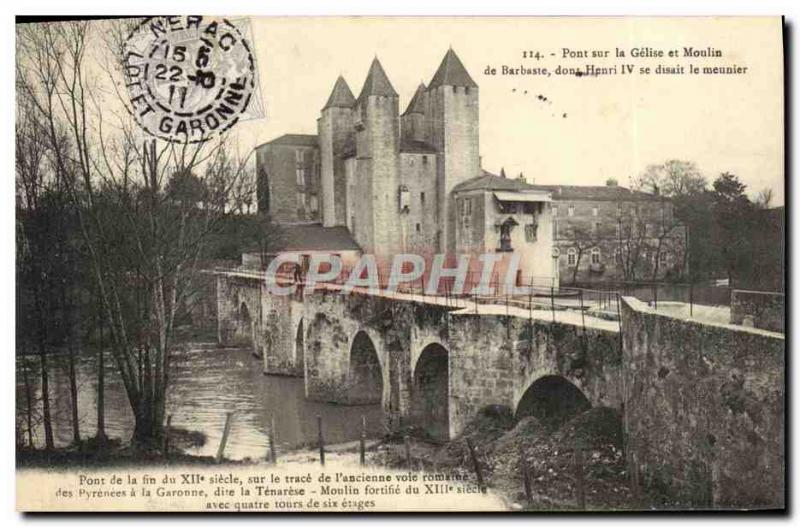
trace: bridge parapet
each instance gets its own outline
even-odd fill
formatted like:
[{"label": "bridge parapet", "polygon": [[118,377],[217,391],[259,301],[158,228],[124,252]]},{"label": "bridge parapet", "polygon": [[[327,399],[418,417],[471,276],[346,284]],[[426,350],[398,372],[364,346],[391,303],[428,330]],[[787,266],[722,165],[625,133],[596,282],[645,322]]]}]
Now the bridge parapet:
[{"label": "bridge parapet", "polygon": [[645,486],[660,491],[654,498],[677,507],[779,507],[783,505],[784,471],[785,339],[780,333],[728,324],[701,322],[656,311],[634,298],[624,297],[622,304],[625,415],[623,420],[630,466],[640,475]]}]

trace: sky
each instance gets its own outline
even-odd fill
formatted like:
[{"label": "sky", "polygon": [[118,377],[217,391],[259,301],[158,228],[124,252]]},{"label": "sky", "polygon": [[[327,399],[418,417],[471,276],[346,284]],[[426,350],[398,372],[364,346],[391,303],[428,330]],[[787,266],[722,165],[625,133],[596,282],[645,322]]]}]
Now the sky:
[{"label": "sky", "polygon": [[[726,170],[735,174],[746,184],[751,195],[768,186],[774,191],[772,206],[784,204],[782,36],[779,18],[686,18],[682,19],[546,18],[413,18],[257,18],[250,18],[265,117],[236,125],[241,148],[248,149],[287,133],[316,133],[316,121],[338,75],[342,74],[357,97],[373,57],[378,57],[400,97],[401,113],[420,82],[428,83],[449,47],[454,49],[480,88],[480,146],[483,168],[496,173],[503,167],[509,176],[522,172],[529,183],[601,185],[610,177],[625,185],[648,165],[675,159],[693,161],[710,181]],[[583,66],[590,62],[602,67],[625,63],[641,66],[689,64],[747,66],[746,75],[618,75],[598,77],[485,75],[486,66],[534,67]],[[721,49],[723,58],[699,59],[651,58],[561,59],[563,48],[589,51],[640,48],[679,50],[686,46]],[[543,60],[522,59],[523,49],[543,53]]]}]

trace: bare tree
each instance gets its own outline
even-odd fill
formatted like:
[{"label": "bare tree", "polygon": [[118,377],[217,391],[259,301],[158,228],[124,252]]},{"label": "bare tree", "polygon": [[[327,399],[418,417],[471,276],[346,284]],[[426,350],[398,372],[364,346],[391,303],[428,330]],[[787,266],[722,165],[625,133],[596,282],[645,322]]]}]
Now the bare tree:
[{"label": "bare tree", "polygon": [[[159,448],[163,427],[171,358],[174,349],[173,334],[176,312],[191,288],[205,240],[229,211],[241,209],[235,192],[245,174],[246,159],[232,157],[225,136],[199,144],[181,144],[141,139],[120,86],[124,84],[121,69],[121,39],[127,22],[111,23],[99,36],[87,22],[63,24],[40,24],[18,27],[18,97],[27,99],[45,125],[42,139],[54,162],[54,168],[65,182],[76,213],[81,239],[86,249],[109,347],[135,417],[134,443],[147,448]],[[180,173],[197,174],[206,190],[203,204],[172,200],[165,189],[170,177]],[[87,55],[105,50],[107,68],[99,75],[86,61]],[[100,78],[116,80],[110,88]],[[100,95],[110,93],[113,105]],[[115,113],[108,106],[124,109]],[[59,131],[66,130],[66,142]]]},{"label": "bare tree", "polygon": [[759,191],[755,199],[754,204],[756,208],[761,209],[769,209],[771,203],[773,199],[773,189],[769,187],[766,187]]},{"label": "bare tree", "polygon": [[[51,414],[48,362],[49,337],[50,293],[49,289],[53,282],[49,278],[54,257],[48,234],[49,230],[48,210],[45,204],[47,190],[50,182],[46,168],[46,152],[44,146],[37,138],[41,130],[41,123],[30,113],[31,108],[22,103],[16,125],[16,183],[18,235],[17,263],[18,275],[18,307],[25,293],[20,288],[27,288],[31,296],[32,329],[40,363],[42,398],[42,410],[46,449],[53,449],[54,443]],[[23,310],[18,308],[18,315],[21,319]],[[27,371],[27,360],[23,366]],[[31,412],[29,399],[29,417]]]},{"label": "bare tree", "polygon": [[703,191],[707,185],[705,178],[701,175],[695,164],[691,162],[672,159],[660,164],[648,165],[644,172],[632,179],[632,188],[654,193],[669,197],[680,197]]},{"label": "bare tree", "polygon": [[642,222],[634,212],[635,208],[620,214],[617,219],[619,224],[617,228],[618,248],[617,257],[619,266],[622,271],[624,281],[636,281],[641,269],[641,257],[646,248],[647,235],[646,228],[646,223]]},{"label": "bare tree", "polygon": [[569,247],[575,249],[576,253],[576,259],[572,275],[572,284],[577,283],[577,276],[579,271],[582,258],[585,252],[597,246],[600,240],[599,233],[589,226],[581,225],[577,225],[570,228],[566,234],[566,237],[569,241]]}]

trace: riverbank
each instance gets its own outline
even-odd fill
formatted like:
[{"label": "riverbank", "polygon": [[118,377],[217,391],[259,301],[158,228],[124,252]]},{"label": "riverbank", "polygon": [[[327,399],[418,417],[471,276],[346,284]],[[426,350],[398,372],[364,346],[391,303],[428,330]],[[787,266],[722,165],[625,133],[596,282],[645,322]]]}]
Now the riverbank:
[{"label": "riverbank", "polygon": [[[152,465],[177,464],[200,465],[217,463],[213,456],[195,455],[188,451],[203,445],[206,441],[205,433],[172,427],[169,432],[169,455],[165,458],[161,449],[144,449],[136,448],[130,443],[123,443],[120,439],[114,438],[99,440],[95,437],[84,439],[79,443],[47,450],[18,446],[16,450],[16,468],[67,468],[76,467],[87,468],[136,467]],[[225,460],[225,463],[242,464],[242,461]]]},{"label": "riverbank", "polygon": [[[544,423],[530,416],[516,422],[506,407],[487,407],[452,441],[441,443],[431,442],[418,430],[411,429],[379,439],[365,441],[365,470],[401,470],[428,474],[431,478],[452,479],[477,483],[476,462],[487,491],[501,500],[509,510],[552,511],[596,510],[629,510],[638,508],[631,489],[621,446],[621,426],[618,412],[608,408],[591,409],[562,424]],[[17,454],[17,468],[95,468],[191,465],[220,466],[212,456],[189,454],[205,439],[202,433],[171,429],[170,434],[170,451],[167,459],[159,452],[141,452],[114,440],[99,446],[90,439],[81,448],[69,447],[49,451],[21,449]],[[350,441],[325,446],[325,466],[358,469],[360,461],[360,441]],[[278,452],[277,469],[284,471],[321,465],[317,445]],[[224,460],[222,465],[253,466],[271,466],[264,459]],[[468,444],[474,447],[474,461]]]}]

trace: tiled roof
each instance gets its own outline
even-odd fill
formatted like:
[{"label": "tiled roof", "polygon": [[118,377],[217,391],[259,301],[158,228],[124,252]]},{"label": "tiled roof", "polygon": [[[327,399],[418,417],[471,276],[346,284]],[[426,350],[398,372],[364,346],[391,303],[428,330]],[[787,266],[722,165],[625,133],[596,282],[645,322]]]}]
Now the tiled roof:
[{"label": "tiled roof", "polygon": [[327,102],[323,108],[323,110],[334,107],[345,108],[351,108],[355,103],[355,99],[349,87],[344,78],[340,75],[336,81],[331,94]]},{"label": "tiled roof", "polygon": [[278,145],[301,146],[309,146],[318,147],[318,135],[302,134],[285,134],[264,144],[267,145]]},{"label": "tiled roof", "polygon": [[571,185],[531,185],[532,189],[546,190],[551,192],[554,201],[586,200],[589,201],[663,201],[669,199],[662,196],[652,194],[644,192],[636,191],[620,186],[593,186]]},{"label": "tiled roof", "polygon": [[291,251],[338,251],[361,250],[346,227],[342,226],[332,227],[324,227],[319,224],[304,224],[300,225],[281,225],[280,239],[272,249],[276,252]]},{"label": "tiled roof", "polygon": [[398,95],[391,84],[382,66],[376,57],[371,64],[370,69],[358,99],[360,101],[369,96],[377,95],[380,96],[396,96]]},{"label": "tiled roof", "polygon": [[443,60],[430,83],[428,88],[435,88],[441,86],[446,86],[477,87],[477,84],[473,80],[451,47],[446,54]]},{"label": "tiled roof", "polygon": [[401,143],[400,148],[400,152],[413,153],[430,153],[434,154],[437,152],[435,148],[426,142],[413,140],[404,138]]},{"label": "tiled roof", "polygon": [[409,103],[407,108],[403,114],[404,116],[411,113],[417,113],[424,114],[423,98],[426,87],[422,82],[418,87]]},{"label": "tiled roof", "polygon": [[522,180],[498,176],[490,173],[484,170],[483,175],[468,180],[456,185],[453,189],[454,192],[474,190],[503,190],[516,191],[537,188]]},{"label": "tiled roof", "polygon": [[484,170],[483,175],[463,182],[453,188],[454,192],[473,190],[509,190],[513,191],[528,190],[546,191],[551,193],[553,201],[585,200],[590,201],[659,201],[668,200],[665,197],[639,191],[635,191],[619,186],[591,186],[569,185],[542,185],[530,184],[523,180],[515,178],[506,178],[492,174]]}]

